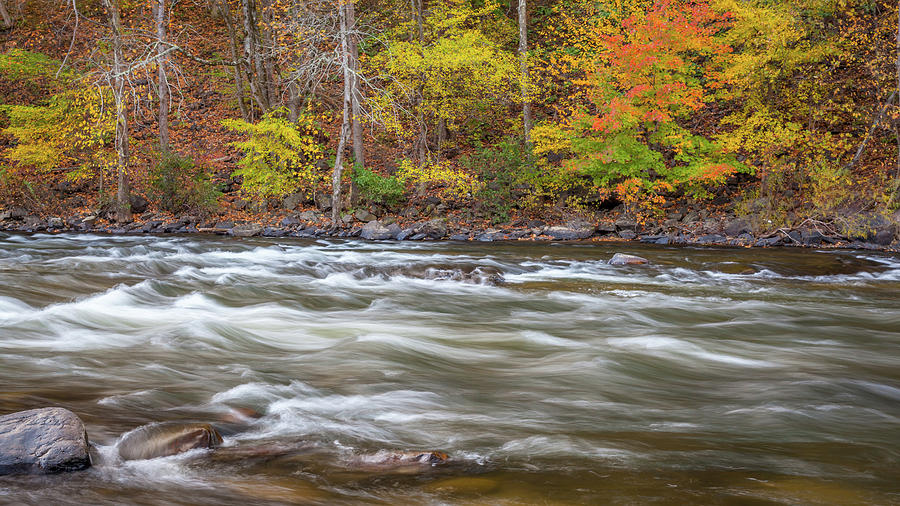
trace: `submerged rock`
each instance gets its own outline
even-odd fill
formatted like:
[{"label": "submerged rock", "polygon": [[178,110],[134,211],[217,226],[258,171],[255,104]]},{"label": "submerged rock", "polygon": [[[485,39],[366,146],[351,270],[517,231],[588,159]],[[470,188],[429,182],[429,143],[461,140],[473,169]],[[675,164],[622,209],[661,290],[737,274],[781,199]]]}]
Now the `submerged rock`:
[{"label": "submerged rock", "polygon": [[87,433],[81,420],[72,412],[63,408],[54,407],[29,410],[0,416],[0,475],[18,473],[31,473],[46,474],[87,469],[91,465]]},{"label": "submerged rock", "polygon": [[633,255],[620,253],[616,253],[608,262],[609,265],[633,265],[646,264],[650,261],[645,258]]},{"label": "submerged rock", "polygon": [[353,458],[349,463],[350,467],[360,469],[374,471],[392,471],[405,468],[427,468],[448,462],[449,457],[446,453],[435,451],[416,452],[402,451],[380,451],[373,454],[361,455]]},{"label": "submerged rock", "polygon": [[222,437],[216,429],[207,423],[196,423],[167,422],[143,426],[124,434],[116,444],[116,448],[122,460],[134,460],[149,459],[174,455],[194,449],[201,449],[214,448],[222,443]]}]

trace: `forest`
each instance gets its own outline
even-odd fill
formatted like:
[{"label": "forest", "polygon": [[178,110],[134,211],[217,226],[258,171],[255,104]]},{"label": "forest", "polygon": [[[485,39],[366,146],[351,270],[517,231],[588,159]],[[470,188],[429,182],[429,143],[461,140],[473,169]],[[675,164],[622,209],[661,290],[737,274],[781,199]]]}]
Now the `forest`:
[{"label": "forest", "polygon": [[464,231],[511,225],[532,226],[558,223],[615,221],[612,230],[716,232],[737,220],[729,235],[815,230],[825,236],[894,242],[900,205],[900,16],[893,0],[433,0],[0,0],[0,198],[7,220],[54,217],[63,227],[84,219],[137,230],[150,221],[166,222],[189,216],[195,229],[225,221],[283,225],[305,220],[331,231],[348,230],[381,216],[383,224],[438,218]]}]

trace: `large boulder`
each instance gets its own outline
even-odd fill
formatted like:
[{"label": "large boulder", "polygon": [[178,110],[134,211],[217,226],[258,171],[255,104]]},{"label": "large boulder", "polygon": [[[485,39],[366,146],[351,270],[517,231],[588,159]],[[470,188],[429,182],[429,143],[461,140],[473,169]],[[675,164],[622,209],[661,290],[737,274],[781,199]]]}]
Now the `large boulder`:
[{"label": "large boulder", "polygon": [[284,209],[289,210],[293,210],[297,208],[305,199],[305,195],[298,193],[293,193],[284,198],[282,204]]},{"label": "large boulder", "polygon": [[165,422],[142,426],[123,435],[116,443],[116,448],[120,457],[124,460],[136,460],[149,459],[174,455],[194,449],[207,449],[214,448],[221,444],[223,440],[218,431],[208,423],[197,423]]},{"label": "large boulder", "polygon": [[260,235],[263,230],[263,227],[257,224],[244,224],[235,226],[231,230],[231,234],[237,237],[251,237],[255,236]]},{"label": "large boulder", "polygon": [[89,445],[86,431],[82,422],[75,414],[64,408],[52,407],[29,410],[0,416],[0,475],[18,473],[33,473],[44,474],[82,470],[90,467]]},{"label": "large boulder", "polygon": [[394,238],[395,234],[390,228],[386,227],[376,220],[377,221],[371,221],[367,223],[362,227],[360,235],[361,238],[369,240],[385,240]]},{"label": "large boulder", "polygon": [[570,222],[563,226],[556,226],[548,227],[543,233],[549,236],[556,240],[572,240],[585,239],[593,235],[596,230],[596,226],[586,222]]},{"label": "large boulder", "polygon": [[752,233],[752,229],[751,225],[747,220],[740,218],[731,220],[725,227],[724,230],[727,236],[732,237],[737,237],[745,233]]},{"label": "large boulder", "polygon": [[432,239],[442,239],[448,232],[446,220],[438,218],[427,221],[416,228],[416,234],[424,234],[424,237]]},{"label": "large boulder", "polygon": [[146,198],[140,195],[136,194],[131,194],[129,198],[130,201],[131,211],[138,214],[143,213],[147,210],[149,203]]}]

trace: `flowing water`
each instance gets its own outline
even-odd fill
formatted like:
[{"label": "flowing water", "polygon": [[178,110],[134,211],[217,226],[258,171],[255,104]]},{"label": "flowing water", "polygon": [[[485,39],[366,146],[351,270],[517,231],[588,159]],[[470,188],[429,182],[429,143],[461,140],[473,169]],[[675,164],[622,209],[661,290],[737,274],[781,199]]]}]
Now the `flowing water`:
[{"label": "flowing water", "polygon": [[[0,477],[0,502],[42,504],[650,504],[900,504],[900,256],[872,252],[674,248],[615,245],[399,243],[75,235],[0,236],[0,414],[49,405],[68,407],[83,419],[96,450],[93,469],[64,475]],[[224,446],[163,458],[122,462],[115,458],[115,440],[131,429],[158,421],[204,421],[222,426]],[[393,451],[440,450],[451,456],[446,464],[394,468],[360,465]],[[605,262],[616,252],[639,254],[652,261],[644,266],[611,266]],[[236,422],[233,409],[259,414]]]}]

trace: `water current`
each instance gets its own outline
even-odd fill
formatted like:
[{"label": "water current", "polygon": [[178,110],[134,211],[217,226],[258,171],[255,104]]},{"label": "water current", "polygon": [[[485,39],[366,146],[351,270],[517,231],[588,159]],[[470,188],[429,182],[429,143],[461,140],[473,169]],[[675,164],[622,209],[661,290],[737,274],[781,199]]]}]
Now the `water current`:
[{"label": "water current", "polygon": [[[900,504],[900,256],[874,252],[647,247],[607,244],[382,243],[194,237],[115,237],[91,235],[0,235],[0,414],[50,405],[64,406],[81,416],[96,450],[93,469],[62,475],[0,477],[0,503],[35,504]],[[120,461],[114,457],[117,438],[136,427],[160,421],[203,421],[220,425],[226,440],[221,448],[146,460]],[[358,464],[387,451],[445,451],[450,457],[445,464],[391,468]],[[648,257],[650,265],[614,266],[606,262],[617,251]],[[234,410],[257,414],[236,423]]]}]

